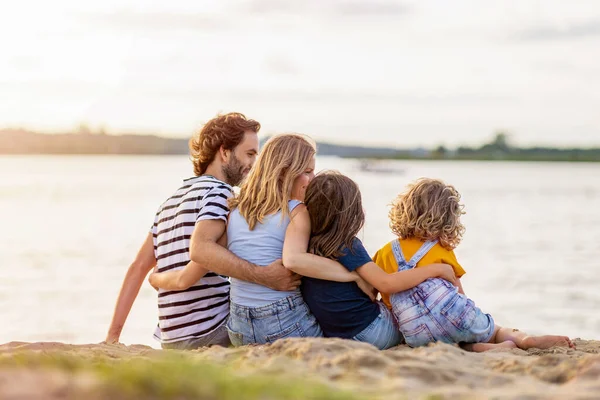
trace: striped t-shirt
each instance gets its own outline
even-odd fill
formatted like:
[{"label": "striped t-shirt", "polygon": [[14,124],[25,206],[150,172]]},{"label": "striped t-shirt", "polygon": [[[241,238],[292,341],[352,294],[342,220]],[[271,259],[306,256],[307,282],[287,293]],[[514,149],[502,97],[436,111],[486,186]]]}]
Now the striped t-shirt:
[{"label": "striped t-shirt", "polygon": [[[202,220],[222,220],[226,222],[229,211],[227,200],[233,193],[231,186],[211,176],[200,176],[185,180],[182,185],[158,210],[152,228],[154,248],[158,272],[182,269],[190,262],[189,250],[191,237],[196,223]],[[181,291],[170,291],[159,289],[158,296],[159,324],[154,336],[163,343],[168,343],[201,337],[212,332],[226,321],[229,313],[229,283],[228,278],[209,271],[205,276],[188,289]]]}]

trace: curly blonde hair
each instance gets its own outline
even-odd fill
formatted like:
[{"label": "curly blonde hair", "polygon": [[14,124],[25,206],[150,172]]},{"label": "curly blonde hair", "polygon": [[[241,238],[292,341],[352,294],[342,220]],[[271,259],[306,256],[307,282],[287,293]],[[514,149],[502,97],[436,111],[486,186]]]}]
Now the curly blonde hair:
[{"label": "curly blonde hair", "polygon": [[391,229],[400,239],[415,238],[425,241],[436,240],[446,249],[451,250],[457,247],[461,240],[465,229],[459,218],[464,214],[464,207],[460,202],[461,196],[454,187],[436,179],[422,178],[409,185],[407,190],[396,198],[393,203],[389,215]]}]

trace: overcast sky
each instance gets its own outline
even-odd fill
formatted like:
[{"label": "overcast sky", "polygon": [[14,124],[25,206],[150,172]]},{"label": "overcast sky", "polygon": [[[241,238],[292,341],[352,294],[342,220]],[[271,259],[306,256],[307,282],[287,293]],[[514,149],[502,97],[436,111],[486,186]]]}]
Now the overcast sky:
[{"label": "overcast sky", "polygon": [[19,0],[0,4],[0,126],[19,126],[46,131],[70,129],[84,121],[93,127],[104,125],[110,131],[140,131],[179,136],[190,135],[202,122],[221,112],[238,110],[261,122],[265,133],[287,131],[305,132],[319,140],[397,146],[478,144],[489,139],[498,128],[509,131],[517,144],[600,145],[600,1],[524,0],[487,2],[479,0],[427,1],[358,0],[247,1],[227,0],[74,0],[33,1]]}]

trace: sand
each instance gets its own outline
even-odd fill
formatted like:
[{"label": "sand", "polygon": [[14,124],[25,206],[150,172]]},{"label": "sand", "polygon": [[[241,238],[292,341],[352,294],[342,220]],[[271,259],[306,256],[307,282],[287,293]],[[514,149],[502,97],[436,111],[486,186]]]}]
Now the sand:
[{"label": "sand", "polygon": [[[305,338],[281,340],[270,345],[227,349],[215,347],[186,352],[157,350],[141,345],[128,346],[99,344],[75,345],[56,343],[26,343],[16,342],[0,345],[0,362],[22,355],[70,356],[91,362],[99,357],[114,360],[156,360],[168,354],[219,365],[226,365],[241,377],[256,373],[269,376],[274,380],[290,379],[295,382],[319,382],[336,390],[344,390],[369,398],[421,398],[431,396],[435,398],[555,399],[600,399],[600,341],[576,340],[577,350],[562,348],[523,351],[518,349],[495,350],[484,353],[470,353],[453,346],[440,343],[417,349],[400,346],[382,352],[370,345],[346,340]],[[92,374],[74,381],[67,370],[56,369],[42,369],[25,364],[15,365],[9,363],[0,367],[0,398],[67,398],[82,387],[93,387],[96,379]]]}]

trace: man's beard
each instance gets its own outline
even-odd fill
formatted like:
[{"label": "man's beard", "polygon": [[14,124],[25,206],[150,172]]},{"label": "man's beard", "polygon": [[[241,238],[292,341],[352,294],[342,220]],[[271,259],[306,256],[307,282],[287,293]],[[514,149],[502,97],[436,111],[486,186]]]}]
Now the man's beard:
[{"label": "man's beard", "polygon": [[235,156],[233,152],[231,152],[231,158],[228,164],[223,165],[222,170],[227,183],[233,186],[238,186],[242,181],[244,177],[244,170],[245,168],[239,160]]}]

